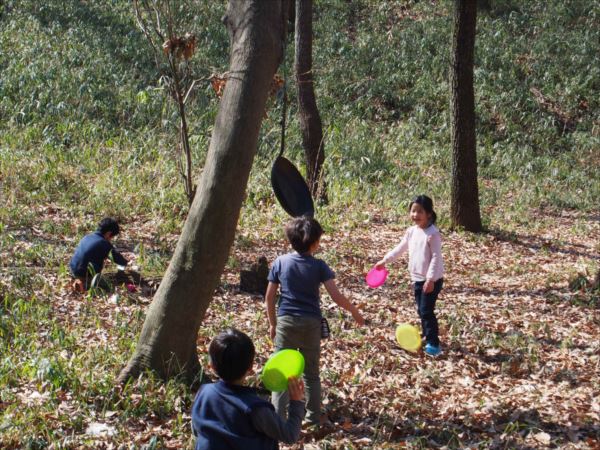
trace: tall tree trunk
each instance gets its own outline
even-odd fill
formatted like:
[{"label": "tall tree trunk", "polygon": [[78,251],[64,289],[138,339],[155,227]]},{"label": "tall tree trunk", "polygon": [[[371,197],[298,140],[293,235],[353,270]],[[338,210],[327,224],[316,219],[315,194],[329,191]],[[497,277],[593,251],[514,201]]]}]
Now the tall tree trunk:
[{"label": "tall tree trunk", "polygon": [[460,226],[469,231],[478,232],[482,230],[479,203],[477,173],[473,73],[473,60],[475,39],[477,4],[476,0],[455,0],[454,30],[453,37],[453,56],[451,77],[452,91],[452,146],[453,152],[451,213],[452,227]]},{"label": "tall tree trunk", "polygon": [[307,183],[314,198],[326,200],[326,193],[325,184],[322,178],[322,171],[324,160],[324,149],[322,124],[316,102],[314,91],[312,65],[312,26],[313,4],[312,0],[296,0],[295,41],[295,69],[298,93],[300,126],[302,134],[302,141],[305,154],[307,173]]},{"label": "tall tree trunk", "polygon": [[135,353],[119,376],[119,381],[123,382],[149,368],[165,378],[183,373],[192,382],[200,370],[196,347],[197,333],[221,276],[234,236],[250,170],[256,150],[259,131],[272,78],[282,58],[288,7],[287,0],[274,1],[252,0],[230,0],[225,21],[231,37],[230,74],[219,109],[203,173],[198,184],[198,189],[172,259],[147,314]]}]

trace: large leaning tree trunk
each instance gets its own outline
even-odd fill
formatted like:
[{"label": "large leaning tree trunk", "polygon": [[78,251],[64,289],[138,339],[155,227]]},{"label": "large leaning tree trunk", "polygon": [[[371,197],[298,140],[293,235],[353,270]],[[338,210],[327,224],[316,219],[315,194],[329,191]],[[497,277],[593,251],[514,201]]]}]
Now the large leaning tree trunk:
[{"label": "large leaning tree trunk", "polygon": [[143,370],[151,369],[164,379],[182,374],[191,382],[195,381],[200,372],[196,343],[198,330],[217,286],[233,241],[246,186],[256,150],[259,131],[272,78],[282,58],[288,7],[287,0],[270,1],[256,0],[230,0],[224,21],[229,30],[231,45],[229,78],[220,105],[204,169],[198,185],[198,189],[171,261],[147,314],[135,353],[119,376],[120,383],[139,375]]},{"label": "large leaning tree trunk", "polygon": [[459,226],[469,231],[478,232],[482,230],[479,203],[477,172],[473,72],[473,64],[476,24],[477,0],[455,0],[452,69],[451,73],[452,133],[452,181],[451,204],[451,219],[453,227]]},{"label": "large leaning tree trunk", "polygon": [[315,97],[313,81],[312,62],[312,43],[313,35],[312,26],[313,4],[312,0],[296,0],[295,29],[295,70],[298,96],[300,125],[307,170],[307,183],[314,198],[326,200],[326,190],[322,175],[322,170],[325,156],[323,139],[322,124]]}]

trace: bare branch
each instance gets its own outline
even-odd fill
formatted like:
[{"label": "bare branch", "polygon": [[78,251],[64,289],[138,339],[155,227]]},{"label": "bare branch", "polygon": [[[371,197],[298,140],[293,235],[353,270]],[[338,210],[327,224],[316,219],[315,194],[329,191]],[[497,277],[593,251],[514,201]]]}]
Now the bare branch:
[{"label": "bare branch", "polygon": [[146,24],[145,23],[142,14],[140,10],[139,0],[133,0],[134,11],[135,15],[136,22],[138,26],[141,30],[152,47],[155,53],[159,52],[158,51],[151,37]]},{"label": "bare branch", "polygon": [[153,13],[155,14],[155,18],[156,24],[149,20],[152,25],[153,32],[157,35],[161,43],[165,41],[164,35],[161,30],[160,11],[154,6],[149,3],[148,0],[135,0],[141,2],[143,11],[149,16]]},{"label": "bare branch", "polygon": [[[193,55],[196,44],[195,35],[188,33],[177,36],[179,23],[177,15],[178,11],[176,1],[166,0],[132,0],[135,14],[136,23],[150,44],[154,53],[156,65],[160,73],[159,84],[163,85],[165,90],[176,104],[180,119],[177,168],[184,181],[185,192],[191,205],[195,189],[192,177],[192,159],[188,128],[185,109],[185,104],[198,80],[193,80],[191,68],[186,62]],[[183,62],[178,63],[181,57]],[[192,80],[191,86],[187,87]]]},{"label": "bare branch", "polygon": [[194,88],[197,82],[209,80],[205,77],[203,78],[197,79],[193,80],[193,81],[186,93],[183,100],[183,102],[185,105],[187,101],[189,96]]}]

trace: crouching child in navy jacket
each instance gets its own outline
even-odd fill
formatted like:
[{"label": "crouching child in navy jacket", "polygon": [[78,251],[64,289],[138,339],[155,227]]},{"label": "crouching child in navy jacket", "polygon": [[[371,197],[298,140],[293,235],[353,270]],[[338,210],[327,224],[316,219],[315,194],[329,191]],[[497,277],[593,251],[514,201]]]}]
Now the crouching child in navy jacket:
[{"label": "crouching child in navy jacket", "polygon": [[86,290],[92,287],[99,287],[94,284],[102,283],[100,275],[104,266],[104,260],[110,255],[116,264],[122,266],[126,266],[128,262],[113,246],[111,242],[120,232],[120,228],[118,222],[112,218],[104,218],[100,222],[96,231],[83,237],[79,243],[69,263],[70,271],[76,282],[75,286],[78,291]]},{"label": "crouching child in navy jacket", "polygon": [[290,378],[288,389],[290,400],[287,422],[283,420],[275,411],[271,403],[260,398],[252,388],[243,385],[245,377],[251,372],[255,353],[254,345],[247,335],[235,329],[227,329],[212,340],[209,346],[210,365],[221,380],[217,382],[203,385],[198,392],[192,408],[192,426],[196,441],[196,450],[222,450],[231,449],[254,450],[279,449],[278,441],[290,444],[296,442],[300,436],[301,423],[305,415],[304,398],[304,386],[302,380]]}]

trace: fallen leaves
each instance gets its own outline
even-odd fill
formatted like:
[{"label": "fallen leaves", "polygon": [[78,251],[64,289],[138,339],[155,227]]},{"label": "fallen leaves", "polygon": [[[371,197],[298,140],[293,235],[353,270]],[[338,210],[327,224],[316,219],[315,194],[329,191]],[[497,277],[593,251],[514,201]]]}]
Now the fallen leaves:
[{"label": "fallen leaves", "polygon": [[[323,342],[321,361],[323,406],[332,425],[321,433],[305,434],[297,448],[372,448],[459,447],[598,448],[600,411],[600,312],[573,301],[572,276],[599,258],[598,251],[586,236],[600,235],[599,223],[571,216],[559,216],[551,228],[529,233],[527,228],[478,236],[444,232],[444,254],[447,265],[446,282],[437,305],[444,355],[436,360],[402,351],[395,345],[394,330],[398,322],[418,323],[404,260],[391,267],[386,285],[375,290],[365,287],[364,274],[400,237],[405,226],[378,219],[356,225],[356,229],[344,227],[323,237],[321,256],[336,270],[338,283],[369,320],[369,326],[358,329],[351,319],[324,295],[322,308],[331,325],[331,338]],[[54,318],[68,333],[77,330],[78,346],[55,355],[61,367],[70,367],[74,352],[120,351],[115,332],[127,333],[134,343],[147,305],[154,291],[141,288],[131,292],[124,283],[114,295],[93,298],[71,292],[69,284],[52,273],[47,275]],[[258,374],[272,350],[262,298],[239,292],[239,267],[253,263],[262,254],[270,261],[289,248],[282,235],[275,233],[269,219],[261,227],[239,231],[240,242],[231,251],[237,263],[226,269],[203,323],[197,342],[201,361],[205,362],[207,345],[217,330],[233,325],[252,335],[257,351],[255,369]],[[159,444],[165,448],[180,448],[190,444],[189,414],[124,418],[117,406],[88,418],[80,431],[69,430],[73,447],[82,440],[88,427],[97,447],[116,448],[113,441],[125,431],[132,446]],[[45,371],[40,380],[10,388],[9,402],[3,399],[2,407],[10,407],[16,402],[24,407],[39,408],[54,398],[57,408],[43,419],[49,428],[63,428],[64,417],[81,415],[81,398],[67,387],[52,391],[47,385]],[[138,230],[148,252],[154,244],[147,227],[129,227]],[[135,391],[121,401],[137,409],[145,398]],[[38,334],[41,346],[50,338],[42,323]],[[77,326],[94,316],[93,324],[83,330]],[[576,219],[582,235],[570,233]],[[172,411],[187,410],[182,400]],[[147,396],[166,396],[156,389]],[[30,245],[22,235],[18,245]],[[0,286],[11,282],[5,277]]]}]

